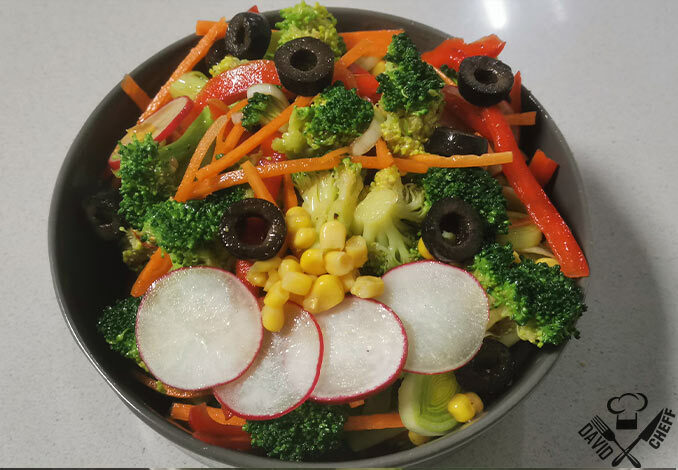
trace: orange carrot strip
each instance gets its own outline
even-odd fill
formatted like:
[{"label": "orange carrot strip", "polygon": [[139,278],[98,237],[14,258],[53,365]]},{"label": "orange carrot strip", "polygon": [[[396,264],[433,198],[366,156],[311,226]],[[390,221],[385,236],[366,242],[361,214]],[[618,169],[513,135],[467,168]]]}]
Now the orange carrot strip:
[{"label": "orange carrot strip", "polygon": [[398,413],[394,412],[395,413],[389,413],[366,415],[349,416],[345,424],[344,429],[346,431],[375,430],[378,429],[384,429],[403,428],[405,427]]},{"label": "orange carrot strip", "polygon": [[255,197],[260,199],[264,199],[274,204],[276,203],[274,199],[257,170],[254,166],[251,161],[247,160],[241,165],[241,167],[249,184],[253,189]]},{"label": "orange carrot strip", "polygon": [[172,83],[185,73],[191,71],[206,54],[223,30],[225,35],[226,25],[223,16],[219,21],[212,26],[208,32],[189,53],[176,68],[167,81],[160,89],[153,99],[139,118],[139,122],[144,120],[154,113],[169,101],[171,97],[169,90]]},{"label": "orange carrot strip", "polygon": [[147,94],[129,74],[126,74],[123,79],[121,83],[121,87],[124,92],[131,98],[140,110],[143,110],[147,108],[151,101],[150,97]]},{"label": "orange carrot strip", "polygon": [[541,186],[545,186],[550,181],[559,165],[553,160],[548,157],[542,150],[538,149],[535,153],[528,167]]},{"label": "orange carrot strip", "polygon": [[[425,163],[412,160],[408,158],[393,158],[393,164],[395,164],[401,172],[410,173],[426,173],[428,169],[428,165]],[[360,163],[364,169],[381,169],[385,168],[384,163],[379,161],[378,157],[362,156],[352,156],[351,158],[354,163]]]},{"label": "orange carrot strip", "polygon": [[350,408],[356,408],[364,405],[365,401],[365,400],[362,399],[360,400],[353,401],[349,403]]},{"label": "orange carrot strip", "polygon": [[214,119],[229,112],[230,108],[222,101],[218,99],[214,98],[207,101],[207,105],[209,106],[212,117]]},{"label": "orange carrot strip", "polygon": [[[179,398],[186,399],[203,397],[212,395],[211,389],[199,390],[185,390],[173,387],[163,383],[162,382],[163,394],[175,398]],[[147,375],[139,370],[135,370],[134,375],[137,380],[146,386],[154,390],[158,391],[158,383],[161,383],[161,382],[154,378]]]},{"label": "orange carrot strip", "polygon": [[383,139],[379,138],[376,144],[376,156],[379,161],[383,166],[381,167],[386,168],[392,166],[394,163],[394,159],[387,145]]},{"label": "orange carrot strip", "polygon": [[454,168],[475,167],[510,163],[514,160],[512,152],[500,152],[498,153],[488,153],[481,155],[453,155],[449,157],[445,157],[431,154],[425,154],[413,155],[410,157],[413,161],[425,163],[432,167]]},{"label": "orange carrot strip", "polygon": [[196,175],[199,180],[215,175],[238,162],[243,157],[256,148],[268,137],[277,131],[282,126],[287,123],[295,107],[304,107],[311,103],[312,98],[308,97],[298,96],[295,101],[271,121],[244,142],[220,159],[200,169]]},{"label": "orange carrot strip", "polygon": [[443,81],[444,81],[445,85],[450,85],[456,87],[457,87],[457,83],[456,85],[453,80],[447,76],[444,72],[442,72],[439,68],[432,66],[435,71]]},{"label": "orange carrot strip", "polygon": [[283,204],[285,212],[286,212],[292,207],[298,206],[298,200],[292,180],[290,173],[283,175]]},{"label": "orange carrot strip", "polygon": [[238,144],[245,130],[241,123],[234,125],[224,141],[218,140],[217,145],[215,151],[215,156],[219,154],[223,154],[224,156],[233,150]]},{"label": "orange carrot strip", "polygon": [[347,49],[351,49],[362,40],[368,40],[373,44],[373,48],[366,54],[371,56],[382,57],[386,54],[388,46],[391,42],[393,36],[405,31],[401,29],[396,30],[386,30],[360,31],[339,33],[346,45]]},{"label": "orange carrot strip", "polygon": [[169,254],[163,253],[162,248],[158,248],[151,257],[139,275],[131,290],[131,295],[135,297],[143,296],[151,285],[158,279],[171,270],[172,264]]},{"label": "orange carrot strip", "polygon": [[[212,419],[220,424],[237,426],[241,426],[245,424],[245,419],[235,416],[226,419],[221,408],[209,407],[208,405],[207,412]],[[192,405],[180,403],[173,403],[170,412],[170,418],[181,421],[188,421],[189,419],[190,410],[197,405]]]},{"label": "orange carrot strip", "polygon": [[536,121],[536,111],[532,111],[528,112],[509,114],[504,116],[505,120],[509,125],[522,126],[528,126],[535,125]]},{"label": "orange carrot strip", "polygon": [[374,50],[374,44],[370,40],[366,39],[361,39],[357,44],[352,47],[342,56],[340,60],[345,67],[348,67],[354,63],[358,59],[364,55],[366,55],[369,51]]},{"label": "orange carrot strip", "polygon": [[[199,36],[205,36],[209,31],[217,22],[212,21],[208,20],[196,20],[196,29],[195,34]],[[219,31],[217,38],[224,38],[227,28],[228,23],[224,23],[226,27]]]},{"label": "orange carrot strip", "polygon": [[193,189],[195,176],[207,152],[223,127],[229,123],[229,116],[225,115],[216,119],[201,139],[190,161],[175,195],[175,200],[179,202],[185,202],[191,194]]}]

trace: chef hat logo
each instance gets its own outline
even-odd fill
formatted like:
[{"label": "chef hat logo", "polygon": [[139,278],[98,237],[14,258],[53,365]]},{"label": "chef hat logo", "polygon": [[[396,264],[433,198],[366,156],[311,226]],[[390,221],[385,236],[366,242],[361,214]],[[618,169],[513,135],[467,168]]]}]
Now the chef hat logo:
[{"label": "chef hat logo", "polygon": [[611,398],[607,403],[608,412],[617,415],[616,429],[637,429],[637,413],[645,409],[648,402],[647,397],[641,393],[625,393],[619,396]]}]

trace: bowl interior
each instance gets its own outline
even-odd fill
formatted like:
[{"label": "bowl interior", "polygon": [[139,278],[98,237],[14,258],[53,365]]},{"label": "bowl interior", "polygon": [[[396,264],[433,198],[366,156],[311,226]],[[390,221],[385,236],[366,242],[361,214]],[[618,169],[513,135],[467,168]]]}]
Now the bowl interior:
[{"label": "bowl interior", "polygon": [[[92,113],[75,139],[65,159],[55,187],[49,221],[49,254],[56,293],[66,321],[79,345],[95,367],[126,404],[144,421],[157,431],[196,456],[237,466],[265,467],[287,465],[280,461],[203,445],[165,417],[172,400],[137,383],[130,373],[134,365],[111,351],[96,330],[96,321],[103,307],[127,295],[134,277],[122,263],[117,242],[103,242],[88,225],[81,202],[103,187],[108,156],[125,129],[133,125],[139,113],[135,105],[117,86],[102,101]],[[451,452],[488,428],[529,393],[555,362],[562,349],[545,349],[535,354],[527,354],[521,373],[512,388],[502,397],[491,405],[484,416],[472,425],[417,448],[367,459],[323,462],[322,466],[381,467],[397,467],[419,464]],[[560,164],[555,182],[547,189],[586,251],[590,242],[590,227],[583,186],[570,150],[550,117],[528,90],[523,88],[524,109],[538,111],[537,126],[523,128],[522,145],[528,156],[539,147]],[[449,35],[416,22],[390,15],[348,8],[330,8],[337,18],[340,31],[404,28],[422,50],[431,49]],[[136,68],[131,74],[144,90],[155,92],[199,38],[191,34],[167,47]],[[267,13],[274,22],[277,13]],[[295,467],[310,465],[294,463]]]}]

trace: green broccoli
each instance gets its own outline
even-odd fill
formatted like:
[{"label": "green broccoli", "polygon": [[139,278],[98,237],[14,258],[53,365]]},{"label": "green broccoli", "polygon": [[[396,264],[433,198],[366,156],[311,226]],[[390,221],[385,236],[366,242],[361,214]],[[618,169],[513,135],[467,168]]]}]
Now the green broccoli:
[{"label": "green broccoli", "polygon": [[261,126],[266,124],[272,120],[285,109],[286,105],[282,103],[272,95],[255,92],[252,98],[248,99],[248,103],[243,109],[242,125],[250,132],[254,132]]},{"label": "green broccoli", "polygon": [[441,90],[445,84],[432,67],[421,59],[416,47],[407,34],[402,33],[394,36],[385,57],[386,63],[385,71],[377,76],[379,84],[378,92],[383,94],[377,106],[386,113],[386,119],[381,125],[383,137],[391,151],[399,155],[410,155],[424,152],[424,145],[434,130],[444,106]]},{"label": "green broccoli", "polygon": [[458,83],[458,72],[454,69],[450,67],[443,63],[440,67],[440,71],[442,72],[456,84]]},{"label": "green broccoli", "polygon": [[124,233],[123,237],[121,237],[122,251],[122,258],[124,263],[132,270],[136,272],[141,271],[152,255],[155,247],[147,243],[142,243],[141,238],[142,234],[134,229],[128,228],[127,229],[121,228]]},{"label": "green broccoli", "polygon": [[147,369],[140,356],[136,342],[135,329],[137,313],[142,298],[129,297],[119,301],[112,305],[105,307],[102,314],[97,323],[97,329],[103,336],[112,349],[128,359],[132,359],[141,367],[146,370]]},{"label": "green broccoli", "polygon": [[293,461],[301,461],[322,456],[327,453],[340,447],[342,440],[343,428],[348,415],[344,407],[323,405],[310,402],[306,402],[295,410],[277,419],[261,421],[249,421],[243,426],[243,430],[251,434],[251,441],[252,445],[263,449],[269,457],[276,457],[282,460]]},{"label": "green broccoli", "polygon": [[235,68],[241,65],[244,65],[250,61],[246,59],[240,59],[236,57],[230,55],[226,55],[219,63],[211,67],[208,71],[213,78],[222,73]]},{"label": "green broccoli", "polygon": [[361,172],[361,165],[353,163],[349,158],[345,158],[340,165],[329,171],[323,171],[292,174],[293,181],[303,200],[302,207],[308,211],[318,231],[325,222],[332,220],[338,220],[347,228],[351,227],[359,196],[363,188],[363,180]]},{"label": "green broccoli", "polygon": [[397,167],[393,166],[377,172],[364,199],[359,203],[355,211],[353,226],[354,233],[361,234],[368,244],[368,261],[361,271],[365,274],[379,275],[396,266],[410,262],[418,258],[416,251],[418,228],[426,213],[425,198],[422,188],[413,183],[403,184]]},{"label": "green broccoli", "polygon": [[578,319],[586,310],[582,292],[573,279],[565,277],[558,266],[549,267],[546,263],[537,263],[522,256],[519,263],[514,262],[513,247],[509,244],[503,245],[493,243],[484,247],[476,256],[469,270],[479,281],[490,297],[491,307],[500,311],[502,317],[511,318],[518,326],[518,335],[521,339],[529,341],[540,347],[546,344],[558,345],[572,337],[579,338],[579,333],[575,326]]},{"label": "green broccoli", "polygon": [[374,109],[370,103],[358,96],[355,89],[347,90],[340,81],[323,91],[308,107],[296,108],[291,116],[287,130],[280,139],[274,140],[273,145],[274,150],[286,154],[290,157],[305,157],[322,155],[328,151],[347,145],[364,133],[374,116]]},{"label": "green broccoli", "polygon": [[337,19],[327,11],[327,9],[316,2],[315,6],[307,5],[303,0],[301,2],[291,7],[279,11],[283,21],[276,23],[276,27],[280,30],[281,33],[277,43],[278,46],[295,39],[303,37],[313,37],[322,41],[328,45],[333,51],[335,56],[339,57],[346,52],[346,46],[343,40],[339,35],[336,29]]},{"label": "green broccoli", "polygon": [[508,233],[509,220],[507,213],[507,202],[502,193],[501,185],[486,171],[480,168],[431,168],[420,180],[426,195],[426,201],[428,206],[445,197],[455,197],[463,200],[475,208],[484,222],[486,235],[490,238],[499,233]]}]

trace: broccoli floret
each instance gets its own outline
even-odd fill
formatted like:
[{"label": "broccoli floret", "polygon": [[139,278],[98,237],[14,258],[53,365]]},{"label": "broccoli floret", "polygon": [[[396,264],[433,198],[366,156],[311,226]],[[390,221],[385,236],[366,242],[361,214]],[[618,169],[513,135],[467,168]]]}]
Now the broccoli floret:
[{"label": "broccoli floret", "polygon": [[141,368],[146,369],[145,365],[141,359],[136,342],[135,328],[137,313],[141,301],[141,297],[130,297],[119,301],[112,305],[105,307],[102,314],[97,323],[97,328],[111,348],[113,350],[125,357],[134,360]]},{"label": "broccoli floret", "polygon": [[329,87],[323,92],[307,107],[296,108],[291,116],[287,130],[280,139],[276,139],[273,144],[274,149],[291,157],[305,157],[322,155],[330,150],[347,145],[361,135],[368,127],[374,116],[374,109],[370,103],[358,96],[355,89],[347,90],[341,82],[336,82],[333,86]]},{"label": "broccoli floret", "polygon": [[278,46],[295,39],[303,37],[313,37],[322,41],[330,47],[337,58],[346,52],[346,46],[343,40],[338,34],[336,27],[337,19],[327,11],[327,9],[316,2],[315,6],[307,5],[303,0],[301,2],[291,7],[280,10],[280,15],[284,20],[275,24],[281,33],[278,42]]},{"label": "broccoli floret", "polygon": [[361,165],[353,163],[349,158],[345,158],[340,165],[331,170],[305,173],[297,173],[293,175],[293,181],[303,200],[302,206],[310,215],[318,232],[325,222],[332,220],[338,220],[347,228],[351,226],[358,201],[359,196],[363,188],[363,180],[361,172]]},{"label": "broccoli floret", "polygon": [[416,249],[418,228],[426,213],[425,198],[422,188],[413,183],[403,184],[397,167],[393,166],[377,172],[364,199],[359,203],[355,211],[353,226],[353,232],[363,235],[368,245],[368,261],[361,271],[365,274],[380,275],[393,267],[410,262],[417,258],[413,256]]},{"label": "broccoli floret", "polygon": [[455,69],[451,68],[445,64],[440,65],[440,71],[442,72],[456,84],[458,83],[458,73]]},{"label": "broccoli floret", "polygon": [[209,196],[202,200],[192,200],[182,203],[170,199],[154,205],[148,210],[144,225],[144,234],[142,238],[162,248],[171,255],[173,268],[185,266],[204,265],[221,266],[230,259],[221,245],[215,242],[221,218],[226,210],[231,204],[244,198],[245,190],[240,185]]},{"label": "broccoli floret", "polygon": [[579,338],[579,333],[575,326],[578,319],[586,310],[582,292],[573,279],[565,277],[557,265],[551,267],[544,263],[536,263],[530,259],[521,256],[519,264],[514,261],[513,250],[510,244],[502,245],[494,243],[486,246],[477,255],[469,269],[489,294],[492,308],[498,309],[503,317],[511,318],[518,326],[518,336],[540,347],[546,344],[558,345],[571,337]]},{"label": "broccoli floret", "polygon": [[475,208],[484,222],[488,239],[498,233],[508,233],[509,220],[507,213],[507,202],[502,193],[501,185],[486,171],[480,168],[431,168],[421,180],[426,196],[426,201],[429,206],[441,199],[447,197],[455,197],[463,200]]},{"label": "broccoli floret", "polygon": [[155,247],[147,243],[146,244],[141,241],[142,234],[135,230],[130,228],[126,229],[121,228],[125,235],[121,238],[122,242],[122,258],[124,263],[132,270],[136,272],[141,271],[152,255]]},{"label": "broccoli floret", "polygon": [[242,125],[249,131],[253,132],[263,125],[268,123],[287,107],[272,95],[255,92],[252,98],[248,99],[248,103],[243,109]]},{"label": "broccoli floret", "polygon": [[386,120],[381,124],[383,136],[391,151],[400,155],[410,155],[424,152],[424,144],[432,133],[442,112],[444,104],[441,89],[445,84],[430,65],[422,61],[416,47],[407,34],[402,33],[394,36],[385,57],[386,61],[385,71],[377,76],[379,84],[378,92],[383,94],[377,106],[386,113]]},{"label": "broccoli floret", "polygon": [[246,59],[240,59],[236,57],[230,55],[226,55],[219,63],[213,66],[209,70],[209,72],[212,77],[216,77],[217,75],[245,64],[250,61]]},{"label": "broccoli floret", "polygon": [[251,441],[252,445],[263,449],[269,457],[276,457],[282,460],[291,461],[301,461],[321,456],[333,450],[338,449],[341,444],[344,425],[347,417],[344,407],[323,405],[310,402],[306,402],[295,410],[277,419],[260,421],[249,421],[243,426],[243,430],[251,434]]}]

